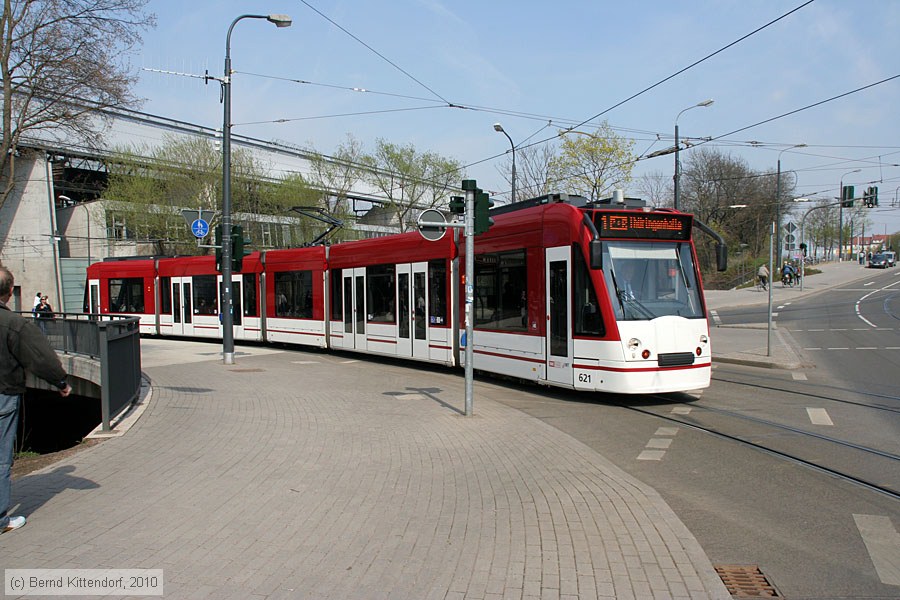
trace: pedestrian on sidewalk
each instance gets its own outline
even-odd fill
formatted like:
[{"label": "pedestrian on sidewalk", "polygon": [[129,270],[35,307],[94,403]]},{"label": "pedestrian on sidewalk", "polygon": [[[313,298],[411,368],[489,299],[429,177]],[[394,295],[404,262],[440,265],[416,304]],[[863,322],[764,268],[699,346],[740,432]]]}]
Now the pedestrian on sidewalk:
[{"label": "pedestrian on sidewalk", "polygon": [[769,272],[765,264],[762,264],[758,271],[758,277],[761,285],[764,290],[767,289],[768,282],[769,276]]},{"label": "pedestrian on sidewalk", "polygon": [[25,516],[8,516],[11,497],[11,473],[14,454],[14,444],[21,398],[26,389],[25,374],[26,369],[59,389],[60,396],[67,397],[71,392],[66,373],[58,357],[46,339],[32,321],[12,312],[7,305],[11,297],[14,285],[14,277],[6,267],[0,267],[0,534],[25,526]]}]

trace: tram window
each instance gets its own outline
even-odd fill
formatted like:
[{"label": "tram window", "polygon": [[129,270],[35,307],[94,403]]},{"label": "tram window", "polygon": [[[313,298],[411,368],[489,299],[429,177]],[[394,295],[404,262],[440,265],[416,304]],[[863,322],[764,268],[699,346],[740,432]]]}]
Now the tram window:
[{"label": "tram window", "polygon": [[429,321],[430,325],[437,325],[439,326],[448,324],[447,315],[447,267],[446,260],[439,259],[430,261],[428,265],[429,277]]},{"label": "tram window", "polygon": [[378,265],[366,267],[367,285],[367,320],[373,322],[392,323],[396,322],[395,315],[395,265]]},{"label": "tram window", "polygon": [[258,315],[257,289],[256,282],[256,274],[242,274],[242,307],[244,316],[249,316],[254,317]]},{"label": "tram window", "polygon": [[616,318],[628,320],[648,320],[664,316],[678,316],[688,318],[704,318],[698,284],[695,277],[692,253],[689,244],[674,242],[605,242],[604,247],[604,275]]},{"label": "tram window", "polygon": [[337,269],[330,272],[330,295],[331,307],[330,318],[334,321],[340,321],[343,317],[343,304],[342,283],[343,281],[342,270]]},{"label": "tram window", "polygon": [[108,283],[109,285],[109,312],[114,313],[141,313],[144,311],[143,278],[124,278],[122,279],[110,279]]},{"label": "tram window", "polygon": [[475,255],[475,266],[476,289],[475,298],[475,325],[480,328],[513,331],[525,331],[527,319],[527,276],[525,250],[513,251],[515,252]]},{"label": "tram window", "polygon": [[199,275],[193,277],[193,298],[194,314],[201,315],[214,315],[218,314],[218,305],[216,276],[212,275]]},{"label": "tram window", "polygon": [[597,294],[590,276],[590,272],[580,248],[576,243],[573,248],[574,282],[573,310],[574,324],[574,334],[582,336],[605,336],[605,328],[600,311]]},{"label": "tram window", "polygon": [[290,271],[275,273],[275,296],[276,300],[275,311],[275,317],[310,319],[313,315],[313,302],[312,271]]},{"label": "tram window", "polygon": [[171,277],[162,277],[160,281],[160,288],[161,306],[160,310],[161,314],[172,314],[171,289]]}]

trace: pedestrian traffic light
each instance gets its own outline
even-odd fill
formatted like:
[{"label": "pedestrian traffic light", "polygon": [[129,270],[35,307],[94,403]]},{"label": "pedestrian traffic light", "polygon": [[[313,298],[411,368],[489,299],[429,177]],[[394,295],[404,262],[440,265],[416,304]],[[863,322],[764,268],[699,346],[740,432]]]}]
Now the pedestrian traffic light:
[{"label": "pedestrian traffic light", "polygon": [[490,208],[494,206],[494,202],[490,199],[488,194],[479,190],[475,196],[475,208],[474,231],[475,235],[479,235],[486,232],[493,224],[493,220],[489,215]]},{"label": "pedestrian traffic light", "polygon": [[231,234],[232,252],[232,272],[239,273],[242,271],[243,261],[244,257],[250,254],[250,251],[245,249],[245,245],[249,244],[252,240],[244,237],[242,225],[233,225]]},{"label": "pedestrian traffic light", "polygon": [[453,196],[450,198],[449,209],[452,214],[464,214],[466,205],[465,198],[460,196]]},{"label": "pedestrian traffic light", "polygon": [[841,205],[845,208],[852,208],[854,203],[854,193],[855,191],[854,186],[843,186],[842,191]]},{"label": "pedestrian traffic light", "polygon": [[215,262],[215,268],[217,272],[221,272],[222,258],[222,224],[217,224],[214,229]]}]

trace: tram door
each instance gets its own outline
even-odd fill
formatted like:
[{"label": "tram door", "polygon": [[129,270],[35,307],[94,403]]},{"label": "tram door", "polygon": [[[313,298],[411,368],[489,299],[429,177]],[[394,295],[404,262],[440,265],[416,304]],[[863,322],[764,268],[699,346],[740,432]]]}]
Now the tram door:
[{"label": "tram door", "polygon": [[342,271],[344,300],[343,304],[344,312],[343,318],[344,334],[344,348],[362,350],[366,349],[366,336],[365,329],[366,325],[365,288],[365,268],[349,268]]},{"label": "tram door", "polygon": [[191,278],[171,277],[172,319],[172,335],[193,335],[193,316],[191,286]]},{"label": "tram door", "polygon": [[89,300],[90,304],[88,309],[91,314],[98,314],[100,311],[100,291],[99,284],[91,282],[90,285]]},{"label": "tram door", "polygon": [[397,265],[397,313],[398,317],[397,356],[428,359],[428,334],[429,326],[428,317],[427,262],[420,262],[411,264]]},{"label": "tram door", "polygon": [[551,382],[573,385],[573,341],[571,335],[572,327],[571,310],[570,260],[571,250],[567,247],[548,248],[546,252],[547,328],[546,327],[547,380]]},{"label": "tram door", "polygon": [[[242,302],[242,276],[239,274],[233,276],[231,294],[232,298],[233,330],[233,335],[234,339],[244,339],[244,334],[242,316],[243,315]],[[221,276],[218,278],[219,286],[219,314],[221,315],[226,308]],[[221,326],[222,320],[220,315],[219,321]]]}]

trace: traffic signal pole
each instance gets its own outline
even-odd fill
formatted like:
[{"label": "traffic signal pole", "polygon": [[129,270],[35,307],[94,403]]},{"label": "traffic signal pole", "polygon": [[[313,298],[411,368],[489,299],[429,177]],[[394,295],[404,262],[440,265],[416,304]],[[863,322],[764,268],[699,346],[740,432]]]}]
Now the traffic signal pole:
[{"label": "traffic signal pole", "polygon": [[465,416],[469,417],[473,415],[474,375],[474,342],[473,338],[474,324],[474,240],[475,234],[474,230],[476,195],[481,190],[477,189],[475,180],[464,180],[463,185],[466,200],[465,221],[465,279],[464,283],[465,297],[465,333],[466,337],[465,352]]}]

